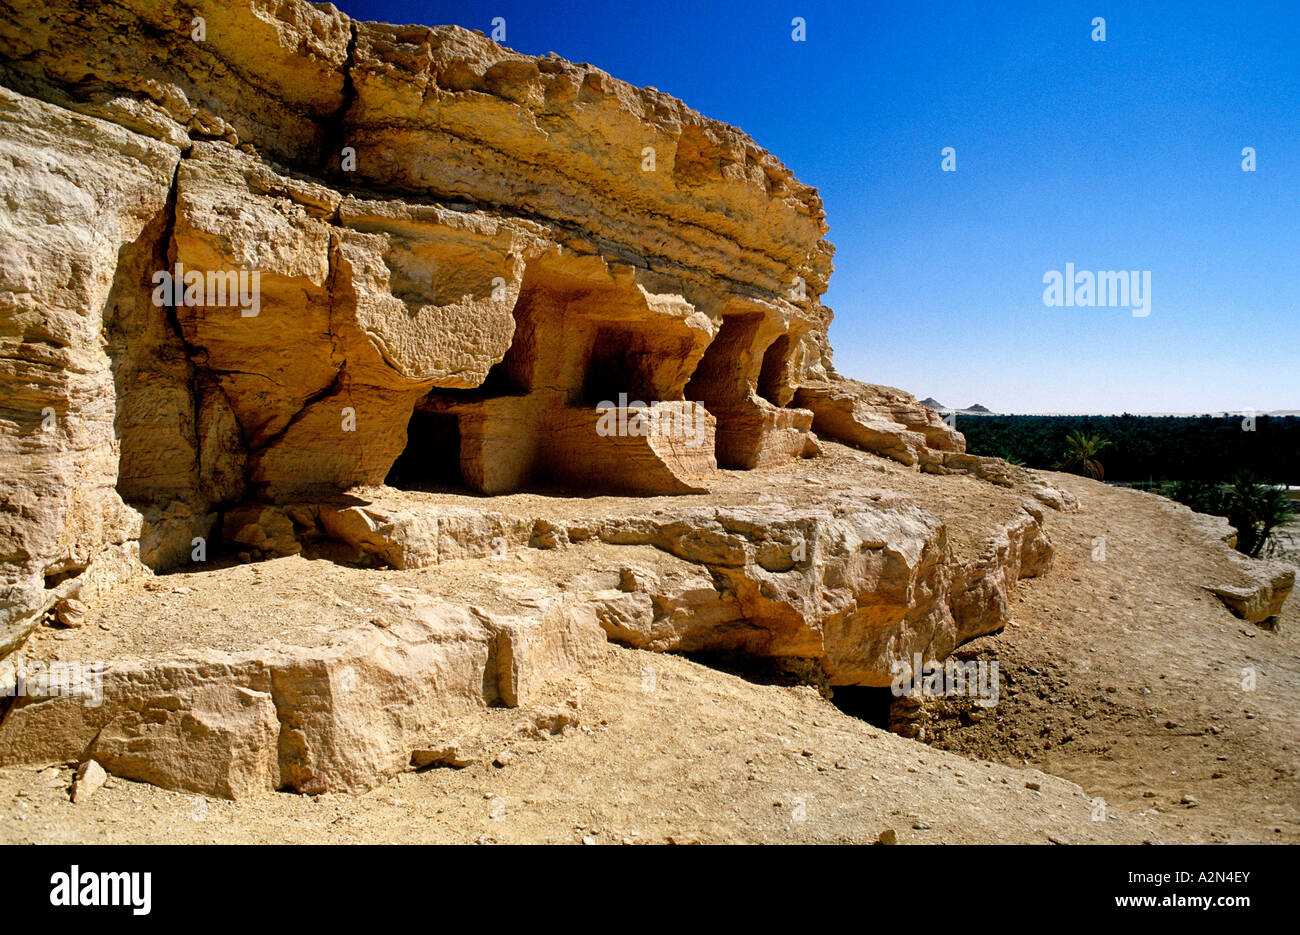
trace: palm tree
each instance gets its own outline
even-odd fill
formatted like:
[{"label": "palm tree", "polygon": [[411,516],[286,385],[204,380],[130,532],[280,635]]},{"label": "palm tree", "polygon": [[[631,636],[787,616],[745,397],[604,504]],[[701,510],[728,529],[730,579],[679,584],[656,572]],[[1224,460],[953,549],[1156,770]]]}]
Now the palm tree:
[{"label": "palm tree", "polygon": [[1253,557],[1259,557],[1269,543],[1274,530],[1288,522],[1293,514],[1293,506],[1283,490],[1257,482],[1248,472],[1236,476],[1227,488],[1224,499],[1228,520],[1238,531],[1237,550]]},{"label": "palm tree", "polygon": [[[1084,473],[1093,478],[1101,481],[1104,477],[1104,468],[1096,456],[1101,450],[1110,444],[1109,440],[1094,435],[1090,436],[1078,431],[1067,436],[1066,441],[1067,448],[1063,460],[1057,465],[1057,469]],[[1075,467],[1081,468],[1081,471],[1074,471]]]}]

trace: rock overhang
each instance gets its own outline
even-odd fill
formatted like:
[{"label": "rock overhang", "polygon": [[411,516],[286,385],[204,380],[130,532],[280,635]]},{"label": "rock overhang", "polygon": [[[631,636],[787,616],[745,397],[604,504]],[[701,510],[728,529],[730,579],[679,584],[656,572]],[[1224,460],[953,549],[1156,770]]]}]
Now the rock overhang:
[{"label": "rock overhang", "polygon": [[[532,610],[498,617],[458,604],[425,614],[456,652],[440,655],[420,633],[351,632],[346,641],[371,690],[416,698],[412,722],[427,731],[462,704],[517,704],[530,681],[587,664],[607,638],[654,651],[728,650],[817,661],[834,685],[881,685],[915,650],[940,658],[960,642],[1006,624],[1010,587],[1051,564],[1040,510],[1015,507],[976,555],[954,554],[943,521],[919,504],[856,484],[791,510],[754,489],[750,501],[580,519],[551,512],[504,518],[477,497],[539,488],[673,498],[724,489],[732,472],[769,472],[788,497],[791,465],[826,453],[813,430],[929,473],[971,475],[1066,510],[1071,498],[1000,462],[965,455],[961,436],[904,392],[841,379],[831,364],[824,293],[833,257],[819,195],[745,135],[653,89],[632,87],[591,66],[517,54],[465,29],[356,23],[326,4],[201,1],[185,12],[132,0],[81,15],[74,4],[53,0],[51,17],[0,3],[0,150],[9,160],[0,220],[19,233],[0,259],[1,352],[6,402],[0,453],[15,482],[0,501],[0,653],[16,648],[50,608],[95,603],[120,582],[236,553],[251,560],[306,552],[344,564],[402,569],[495,558],[498,543],[531,550],[653,549],[658,558],[570,601],[560,586]],[[368,708],[335,692],[347,663],[301,646],[288,654],[122,665],[110,712],[62,720],[48,735],[78,756],[112,722],[96,755],[120,773],[227,796],[275,787],[360,789],[404,764],[405,732],[336,755],[335,715],[353,738],[371,731]],[[400,479],[418,488],[450,478],[463,500],[393,512],[363,492]],[[184,725],[149,713],[189,707],[217,740],[200,751],[184,746]],[[24,737],[43,733],[38,709],[21,704]],[[318,722],[298,709],[316,694],[332,699]],[[461,688],[442,694],[420,686],[431,677]],[[207,764],[187,780],[186,756]]]}]

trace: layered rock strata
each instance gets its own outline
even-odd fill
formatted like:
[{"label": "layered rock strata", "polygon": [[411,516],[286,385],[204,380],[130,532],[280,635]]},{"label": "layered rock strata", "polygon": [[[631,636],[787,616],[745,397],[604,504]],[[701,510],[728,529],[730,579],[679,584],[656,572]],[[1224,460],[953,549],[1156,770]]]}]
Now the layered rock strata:
[{"label": "layered rock strata", "polygon": [[164,570],[203,552],[230,507],[329,495],[394,477],[415,484],[448,480],[485,494],[545,483],[640,494],[704,492],[718,467],[761,468],[815,452],[811,414],[790,404],[806,373],[825,374],[827,310],[818,303],[832,269],[818,195],[738,130],[705,118],[655,89],[634,88],[591,66],[517,54],[467,30],[356,23],[331,7],[295,2],[202,2],[184,10],[140,0],[94,8],[57,0],[47,5],[0,4],[0,129],[7,246],[0,258],[0,376],[6,389],[0,452],[9,482],[0,505],[0,651],[12,650],[51,605],[148,567]]},{"label": "layered rock strata", "polygon": [[[18,691],[0,732],[0,763],[97,760],[112,774],[188,791],[237,799],[285,787],[301,792],[362,791],[411,766],[413,753],[455,741],[458,720],[479,705],[526,705],[545,681],[584,670],[613,642],[649,651],[720,652],[811,663],[831,685],[886,685],[919,654],[927,662],[943,659],[958,644],[1006,625],[1015,582],[1048,570],[1052,555],[1038,506],[1027,500],[973,548],[953,549],[944,522],[903,496],[847,483],[811,507],[800,497],[802,481],[784,473],[773,498],[763,504],[685,507],[584,517],[499,511],[475,506],[472,499],[436,510],[378,504],[300,504],[247,510],[233,522],[244,542],[294,555],[270,562],[160,579],[134,587],[134,612],[155,622],[149,632],[114,639],[101,635],[97,613],[50,657],[20,653],[0,675],[37,685],[43,672],[82,691]],[[61,669],[63,658],[110,652],[99,676]],[[305,577],[313,583],[313,614],[301,619],[291,602]],[[257,602],[232,607],[228,583]],[[184,647],[197,631],[207,648]]]},{"label": "layered rock strata", "polygon": [[[198,0],[182,9],[153,1],[0,3],[0,649],[0,763],[94,759],[116,775],[233,798],[285,787],[308,793],[365,790],[433,750],[464,710],[522,703],[546,680],[582,670],[613,640],[650,651],[730,651],[815,664],[831,685],[881,686],[918,653],[928,661],[1008,623],[1010,589],[1052,562],[1041,508],[1075,509],[1073,497],[1002,461],[966,454],[960,433],[904,392],[842,379],[831,365],[825,293],[833,252],[819,195],[739,130],[706,118],[653,88],[635,88],[592,66],[518,54],[463,28],[368,24],[299,0]],[[114,587],[180,568],[209,582],[238,573],[231,560],[320,561],[298,572],[317,582],[345,571],[443,575],[381,598],[390,614],[321,624],[325,636],[258,640],[259,609],[243,606],[225,637],[178,590],[166,593],[192,624],[126,651],[80,643],[103,663],[97,703],[32,682],[9,657],[44,619],[85,632]],[[946,523],[923,505],[850,477],[815,503],[792,494],[790,463],[824,453],[818,434],[884,455],[926,474],[969,475],[1016,500],[972,550],[953,548]],[[519,490],[674,498],[717,491],[732,471],[771,472],[773,490],[747,500],[611,510],[608,516],[496,509],[488,498]],[[524,554],[556,563],[551,573],[475,583],[495,561]],[[460,493],[423,507],[365,493],[383,487]],[[1279,584],[1263,597],[1242,596],[1244,614],[1255,617],[1285,597]],[[137,626],[152,631],[166,608],[147,603]]]}]

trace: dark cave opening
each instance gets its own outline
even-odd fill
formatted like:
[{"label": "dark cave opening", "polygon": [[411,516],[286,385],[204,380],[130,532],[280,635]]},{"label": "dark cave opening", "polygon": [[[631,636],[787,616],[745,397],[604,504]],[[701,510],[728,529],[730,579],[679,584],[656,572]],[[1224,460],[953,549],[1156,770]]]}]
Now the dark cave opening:
[{"label": "dark cave opening", "polygon": [[847,715],[860,719],[876,727],[889,730],[891,705],[896,698],[890,686],[877,687],[861,686],[836,686],[833,690],[832,703]]},{"label": "dark cave opening", "polygon": [[657,402],[657,393],[649,374],[656,351],[644,336],[631,329],[602,327],[598,329],[588,359],[581,390],[581,398],[587,405],[598,406],[603,403],[620,403],[620,394],[626,394],[628,404]]},{"label": "dark cave opening", "polygon": [[790,399],[781,397],[794,395],[789,389],[783,390],[781,382],[790,352],[790,340],[788,335],[781,335],[769,346],[764,355],[758,385],[759,395],[774,405],[784,408]]},{"label": "dark cave opening", "polygon": [[456,415],[416,409],[412,415],[407,427],[407,445],[390,469],[385,481],[388,486],[406,490],[426,490],[433,491],[451,489],[462,492],[466,487],[461,468],[459,419]]},{"label": "dark cave opening", "polygon": [[749,383],[746,375],[747,361],[753,349],[761,317],[756,315],[726,315],[717,334],[707,348],[685,390],[685,399],[701,402],[718,421],[715,443],[715,454],[719,468],[747,468],[753,466],[750,449],[756,430],[749,395]]}]

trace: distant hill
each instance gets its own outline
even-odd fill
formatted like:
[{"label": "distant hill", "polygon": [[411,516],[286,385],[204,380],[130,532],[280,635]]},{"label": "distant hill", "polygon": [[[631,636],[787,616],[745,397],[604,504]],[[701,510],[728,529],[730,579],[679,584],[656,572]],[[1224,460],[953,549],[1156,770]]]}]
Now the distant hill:
[{"label": "distant hill", "polygon": [[920,401],[924,405],[945,413],[953,413],[971,415],[993,415],[993,411],[978,403],[964,409],[953,409],[941,403],[932,397],[928,397]]}]

